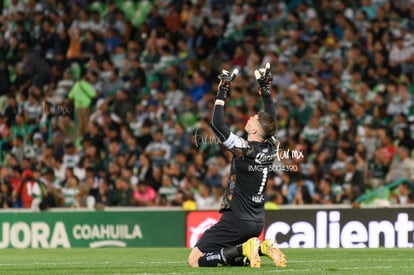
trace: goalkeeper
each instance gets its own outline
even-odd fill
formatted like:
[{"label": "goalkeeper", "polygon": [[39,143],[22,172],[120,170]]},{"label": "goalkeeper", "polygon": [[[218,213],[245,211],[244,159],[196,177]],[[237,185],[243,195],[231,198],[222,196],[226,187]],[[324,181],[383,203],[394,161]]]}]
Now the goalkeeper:
[{"label": "goalkeeper", "polygon": [[274,136],[276,129],[276,111],[270,93],[272,79],[269,62],[264,69],[256,70],[255,75],[260,87],[258,91],[264,102],[264,112],[260,112],[250,117],[244,128],[247,133],[247,140],[233,134],[224,123],[224,106],[231,82],[237,74],[236,70],[231,74],[224,70],[218,77],[220,81],[212,115],[211,126],[223,145],[233,152],[233,156],[230,173],[226,190],[220,211],[222,216],[219,222],[206,231],[191,252],[187,260],[191,267],[210,267],[228,265],[249,265],[254,268],[260,267],[262,255],[268,256],[278,267],[286,267],[286,257],[278,248],[275,240],[266,240],[260,244],[258,237],[263,229],[264,221],[264,193],[266,189],[267,179],[276,155],[276,140]]}]

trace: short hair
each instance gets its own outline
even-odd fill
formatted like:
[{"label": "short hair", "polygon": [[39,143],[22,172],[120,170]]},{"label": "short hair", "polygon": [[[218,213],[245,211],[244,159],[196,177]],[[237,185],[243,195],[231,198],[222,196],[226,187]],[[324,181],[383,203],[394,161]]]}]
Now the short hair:
[{"label": "short hair", "polygon": [[75,179],[77,184],[78,186],[80,182],[80,181],[78,177],[75,175],[70,176]]},{"label": "short hair", "polygon": [[163,132],[163,129],[162,128],[158,128],[154,131],[154,135],[156,133],[160,133],[162,136]]},{"label": "short hair", "polygon": [[407,146],[403,145],[400,145],[398,146],[400,150],[404,151],[405,153],[409,155],[410,150],[409,149]]},{"label": "short hair", "polygon": [[258,120],[263,130],[263,138],[266,139],[270,138],[273,134],[274,135],[276,129],[275,122],[274,118],[268,113],[264,112],[259,112],[258,115]]},{"label": "short hair", "polygon": [[119,144],[120,142],[121,141],[117,138],[111,138],[109,142],[110,143],[114,143]]}]

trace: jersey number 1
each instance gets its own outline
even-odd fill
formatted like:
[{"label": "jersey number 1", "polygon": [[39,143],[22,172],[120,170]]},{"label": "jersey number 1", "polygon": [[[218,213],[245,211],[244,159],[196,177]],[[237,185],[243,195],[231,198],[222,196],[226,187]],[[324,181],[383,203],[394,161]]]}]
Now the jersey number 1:
[{"label": "jersey number 1", "polygon": [[266,167],[261,171],[263,172],[262,179],[259,190],[257,194],[260,195],[263,193],[265,185],[266,185],[268,172],[268,167]]}]

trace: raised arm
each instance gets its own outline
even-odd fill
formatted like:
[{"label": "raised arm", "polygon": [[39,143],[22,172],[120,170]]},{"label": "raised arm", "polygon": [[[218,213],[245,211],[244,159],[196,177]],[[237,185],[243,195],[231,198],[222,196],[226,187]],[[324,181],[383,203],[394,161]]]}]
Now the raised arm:
[{"label": "raised arm", "polygon": [[211,126],[213,130],[222,143],[223,142],[226,147],[231,148],[234,143],[234,139],[238,137],[232,133],[228,127],[224,122],[224,110],[225,100],[230,89],[230,82],[234,79],[238,72],[236,68],[231,75],[230,72],[223,70],[223,73],[218,76],[220,82],[218,86],[218,90],[217,94],[212,115]]},{"label": "raised arm", "polygon": [[275,107],[272,99],[270,90],[272,81],[272,75],[270,71],[270,63],[266,63],[266,65],[264,69],[257,70],[256,69],[254,73],[257,81],[258,81],[259,85],[259,95],[261,95],[263,100],[264,106],[264,111],[268,113],[274,118],[275,122],[277,118],[276,109]]}]

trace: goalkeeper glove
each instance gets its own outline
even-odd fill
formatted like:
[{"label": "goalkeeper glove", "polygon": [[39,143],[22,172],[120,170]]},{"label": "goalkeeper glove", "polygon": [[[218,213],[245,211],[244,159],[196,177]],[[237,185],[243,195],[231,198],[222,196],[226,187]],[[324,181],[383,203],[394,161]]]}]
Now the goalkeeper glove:
[{"label": "goalkeeper glove", "polygon": [[221,73],[218,77],[220,80],[220,82],[218,86],[218,90],[216,98],[217,99],[225,100],[230,89],[231,80],[232,81],[233,81],[238,73],[238,69],[234,69],[232,73],[230,75],[230,72],[226,70],[222,70],[222,75]]},{"label": "goalkeeper glove", "polygon": [[255,75],[256,79],[259,84],[259,93],[264,96],[271,96],[270,90],[273,78],[272,79],[272,75],[270,71],[270,63],[266,63],[266,67],[259,70],[255,70]]}]

